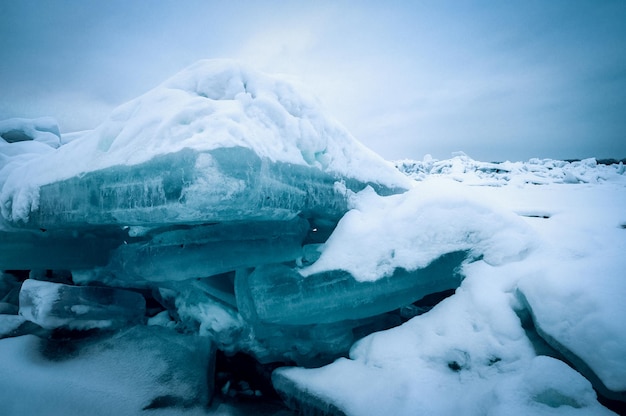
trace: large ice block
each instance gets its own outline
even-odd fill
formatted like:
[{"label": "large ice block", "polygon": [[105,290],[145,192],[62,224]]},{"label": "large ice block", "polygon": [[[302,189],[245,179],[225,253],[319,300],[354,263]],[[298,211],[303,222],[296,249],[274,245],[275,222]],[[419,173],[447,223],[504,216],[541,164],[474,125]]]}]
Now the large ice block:
[{"label": "large ice block", "polygon": [[116,275],[120,280],[129,279],[133,281],[172,281],[206,277],[257,265],[294,260],[302,255],[301,244],[310,229],[309,224],[306,220],[298,217],[289,221],[272,221],[221,223],[208,225],[171,227],[155,231],[144,236],[134,243],[122,245],[114,252],[110,263],[105,270]]},{"label": "large ice block", "polygon": [[442,255],[424,268],[411,271],[399,268],[392,274],[372,282],[359,282],[348,272],[341,270],[335,270],[303,276],[295,269],[282,265],[270,265],[257,267],[253,272],[238,271],[235,286],[238,307],[242,315],[251,322],[257,322],[277,324],[300,325],[328,323],[351,319],[357,319],[381,314],[411,303],[428,294],[458,287],[463,279],[457,270],[467,255],[463,250]]},{"label": "large ice block", "polygon": [[[575,347],[571,348],[572,341],[562,334],[567,331],[561,328],[573,327],[573,324],[554,326],[554,319],[545,315],[546,308],[538,304],[536,298],[530,303],[522,290],[518,289],[517,296],[521,303],[527,310],[533,323],[534,328],[543,341],[553,348],[567,360],[571,366],[587,378],[601,395],[614,401],[626,402],[626,390],[623,386],[624,365],[622,361],[624,346],[612,338],[594,339],[590,337],[584,339],[584,343],[596,346],[594,356],[590,357],[590,353],[582,354]],[[605,328],[601,328],[603,323],[594,323],[595,335],[600,336]],[[594,317],[585,315],[585,320],[593,322]],[[543,294],[545,298],[541,299],[544,303],[549,294]]]},{"label": "large ice block", "polygon": [[64,269],[84,269],[99,266],[104,266],[109,260],[111,251],[128,239],[128,234],[118,227],[102,227],[77,230],[48,230],[44,229],[32,230],[19,230],[15,229],[4,231],[0,230],[0,270]]},{"label": "large ice block", "polygon": [[141,294],[131,291],[107,287],[83,286],[75,286],[29,279],[22,284],[20,295],[20,315],[44,328],[52,329],[61,327],[75,329],[114,328],[143,321],[145,313],[145,299]]},{"label": "large ice block", "polygon": [[400,324],[400,316],[396,314],[386,314],[358,320],[349,320],[325,324],[297,325],[266,324],[259,322],[250,323],[243,319],[236,308],[233,284],[230,275],[221,275],[206,279],[195,279],[164,284],[167,288],[159,288],[160,301],[170,310],[170,315],[176,317],[180,330],[209,337],[219,349],[231,354],[242,351],[254,356],[260,363],[283,362],[291,362],[306,366],[317,366],[331,362],[339,356],[347,354],[354,341],[375,331],[389,328]]},{"label": "large ice block", "polygon": [[[254,220],[288,220],[298,215],[338,220],[347,210],[346,189],[358,191],[366,185],[355,180],[344,180],[345,187],[335,185],[343,179],[315,168],[261,158],[250,150],[242,147],[234,147],[201,152],[187,149],[174,153],[156,157],[149,161],[135,166],[116,166],[42,186],[40,190],[38,207],[30,213],[29,225],[46,228],[110,224],[152,226],[170,224]],[[378,186],[381,193],[392,191]]]}]

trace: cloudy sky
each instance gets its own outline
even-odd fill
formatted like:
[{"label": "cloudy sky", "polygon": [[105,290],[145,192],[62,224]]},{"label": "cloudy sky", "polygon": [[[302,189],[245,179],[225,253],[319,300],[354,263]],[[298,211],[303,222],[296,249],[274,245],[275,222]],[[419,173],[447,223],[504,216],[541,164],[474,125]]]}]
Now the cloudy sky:
[{"label": "cloudy sky", "polygon": [[599,157],[626,158],[626,0],[410,1],[344,1],[76,0],[0,1],[0,118],[55,116],[64,132],[96,127],[115,107],[147,91],[186,66],[205,58],[235,58],[266,72],[292,74],[304,82],[319,96],[326,109],[360,140],[388,159],[407,158],[421,159],[426,153],[441,160],[460,150],[479,160],[525,160],[532,157],[570,158]]}]

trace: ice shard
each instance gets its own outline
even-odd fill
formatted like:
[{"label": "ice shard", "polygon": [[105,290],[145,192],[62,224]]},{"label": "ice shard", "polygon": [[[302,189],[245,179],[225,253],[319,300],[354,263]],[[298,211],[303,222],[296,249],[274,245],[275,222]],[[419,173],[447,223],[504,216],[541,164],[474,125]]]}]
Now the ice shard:
[{"label": "ice shard", "polygon": [[464,251],[457,251],[442,255],[424,268],[410,271],[398,268],[390,275],[371,282],[359,282],[348,272],[341,270],[335,270],[303,276],[295,269],[284,265],[270,265],[258,267],[251,272],[239,271],[235,283],[237,305],[242,315],[249,321],[270,324],[301,325],[329,323],[372,316],[393,310],[418,300],[428,294],[458,287],[462,278],[458,271],[461,264],[468,254]]},{"label": "ice shard", "polygon": [[[602,357],[602,362],[596,356],[594,361],[588,354],[581,356],[576,349],[567,345],[567,338],[552,326],[549,318],[542,314],[541,306],[534,303],[529,302],[523,290],[518,289],[517,296],[521,303],[526,309],[532,322],[533,327],[539,337],[563,357],[575,369],[587,378],[601,395],[617,402],[626,402],[626,391],[624,387],[623,370],[624,366],[620,360],[622,355],[618,355],[624,348],[611,338],[605,339],[585,339],[585,344],[599,344],[595,355]],[[598,360],[605,366],[597,366]],[[585,317],[591,321],[592,317]],[[596,363],[596,368],[591,366]],[[611,365],[606,365],[607,361]],[[599,328],[595,330],[600,332]]]},{"label": "ice shard", "polygon": [[126,290],[107,287],[83,286],[75,286],[29,279],[22,284],[20,295],[20,315],[46,329],[63,328],[78,329],[109,328],[117,328],[122,326],[140,322],[144,319],[145,311],[145,299],[141,294]]}]

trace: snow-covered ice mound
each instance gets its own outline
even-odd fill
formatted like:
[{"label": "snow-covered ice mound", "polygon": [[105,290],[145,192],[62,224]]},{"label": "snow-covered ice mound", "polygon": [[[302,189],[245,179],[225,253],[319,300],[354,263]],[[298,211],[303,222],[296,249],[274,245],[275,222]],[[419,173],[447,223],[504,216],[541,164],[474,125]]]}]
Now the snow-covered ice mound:
[{"label": "snow-covered ice mound", "polygon": [[151,226],[175,223],[250,219],[285,219],[304,211],[311,215],[341,216],[345,208],[344,188],[357,190],[369,183],[381,192],[392,192],[405,189],[409,182],[388,163],[359,143],[338,123],[324,114],[315,98],[286,79],[263,74],[229,60],[207,60],[196,63],[147,93],[117,108],[102,125],[65,145],[53,153],[31,158],[27,163],[0,167],[0,206],[3,218],[11,224],[25,224],[34,228],[60,228],[85,224],[111,224]]}]

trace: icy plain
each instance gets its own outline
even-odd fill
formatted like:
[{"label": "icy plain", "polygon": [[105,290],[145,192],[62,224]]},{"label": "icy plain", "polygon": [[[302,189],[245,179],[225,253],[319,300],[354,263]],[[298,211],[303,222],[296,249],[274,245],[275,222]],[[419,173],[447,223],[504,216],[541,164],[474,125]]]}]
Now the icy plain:
[{"label": "icy plain", "polygon": [[201,61],[118,109],[95,130],[62,136],[52,118],[0,121],[0,336],[0,414],[14,416],[25,414],[76,415],[89,414],[290,414],[273,402],[268,408],[266,387],[233,377],[223,365],[245,352],[258,376],[270,382],[287,405],[308,414],[613,415],[598,399],[618,411],[626,400],[626,170],[622,162],[603,166],[594,159],[572,162],[538,159],[523,162],[485,163],[459,154],[447,160],[399,161],[395,167],[360,144],[294,81],[262,74],[233,61]]}]

